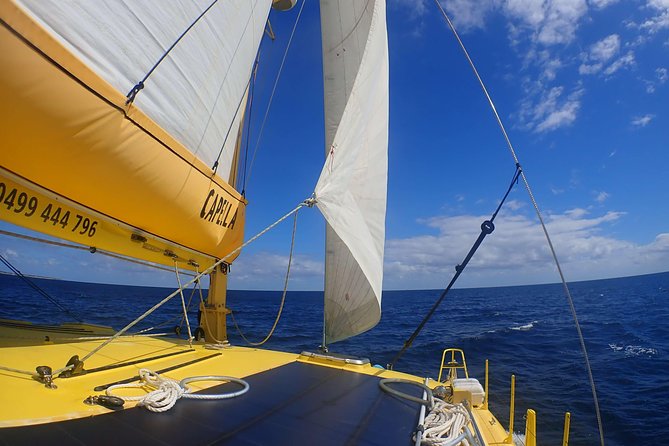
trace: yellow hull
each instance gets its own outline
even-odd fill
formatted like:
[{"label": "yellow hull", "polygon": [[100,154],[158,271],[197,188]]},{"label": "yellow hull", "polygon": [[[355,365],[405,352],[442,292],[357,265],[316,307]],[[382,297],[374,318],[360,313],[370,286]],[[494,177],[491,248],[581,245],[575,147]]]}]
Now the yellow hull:
[{"label": "yellow hull", "polygon": [[125,104],[126,98],[93,72],[10,2],[1,2],[0,7],[0,101],[5,105],[0,114],[0,177],[2,197],[1,219],[57,237],[94,247],[169,265],[174,264],[168,251],[174,252],[181,261],[195,260],[203,269],[241,244],[243,239],[245,200],[235,189],[136,108]]}]

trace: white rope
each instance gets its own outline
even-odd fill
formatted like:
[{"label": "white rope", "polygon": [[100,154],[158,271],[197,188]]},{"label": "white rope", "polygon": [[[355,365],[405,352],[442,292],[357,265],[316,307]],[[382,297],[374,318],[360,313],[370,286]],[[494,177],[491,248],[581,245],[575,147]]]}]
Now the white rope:
[{"label": "white rope", "polygon": [[421,444],[433,446],[453,446],[461,444],[468,444],[468,442],[462,438],[465,428],[471,421],[468,413],[465,407],[461,404],[454,405],[446,402],[438,398],[434,398],[434,406],[428,415],[427,415],[423,424],[424,428],[423,437]]},{"label": "white rope", "polygon": [[[242,395],[248,391],[250,387],[245,380],[227,376],[198,376],[186,378],[180,381],[162,377],[158,374],[148,369],[140,369],[139,373],[140,383],[120,384],[110,386],[106,391],[107,395],[123,399],[125,401],[138,401],[138,406],[142,406],[153,412],[164,412],[172,408],[178,399],[184,398],[204,400],[227,399]],[[213,381],[234,382],[242,385],[242,390],[219,394],[193,394],[186,384],[197,381]],[[130,396],[114,395],[112,391],[124,388],[139,388],[150,391],[144,395]]]}]

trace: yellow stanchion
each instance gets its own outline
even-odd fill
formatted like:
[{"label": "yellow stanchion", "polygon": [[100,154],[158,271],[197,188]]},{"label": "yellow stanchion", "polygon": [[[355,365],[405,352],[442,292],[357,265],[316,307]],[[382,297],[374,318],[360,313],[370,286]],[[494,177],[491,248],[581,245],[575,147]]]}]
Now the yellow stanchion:
[{"label": "yellow stanchion", "polygon": [[569,435],[570,427],[570,412],[566,412],[565,415],[564,429],[563,436],[563,440],[562,445],[564,446],[568,446]]},{"label": "yellow stanchion", "polygon": [[525,446],[536,446],[537,442],[536,441],[536,413],[533,409],[528,409],[527,412],[526,419],[525,442]]},{"label": "yellow stanchion", "polygon": [[508,435],[504,442],[507,444],[513,444],[513,434],[514,422],[515,400],[515,375],[511,375],[511,388],[510,409],[509,424]]}]

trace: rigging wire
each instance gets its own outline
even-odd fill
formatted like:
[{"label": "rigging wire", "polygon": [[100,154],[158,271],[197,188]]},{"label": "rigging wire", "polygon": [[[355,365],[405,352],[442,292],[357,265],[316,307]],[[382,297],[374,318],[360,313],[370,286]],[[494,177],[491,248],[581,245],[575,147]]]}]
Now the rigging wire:
[{"label": "rigging wire", "polygon": [[8,267],[16,276],[20,278],[28,285],[32,288],[39,294],[45,298],[62,311],[79,322],[83,322],[83,318],[74,312],[69,310],[29,278],[22,273],[8,261],[5,257],[0,254],[0,261]]},{"label": "rigging wire", "polygon": [[[604,433],[599,404],[593,375],[584,339],[571,294],[570,290],[568,286],[555,250],[542,215],[525,174],[521,171],[521,177],[540,223],[550,249],[555,264],[557,268],[576,328],[588,375],[594,403],[599,432],[601,446],[604,446]],[[520,165],[517,155],[491,97],[466,48],[448,15],[438,0],[433,0],[453,33],[466,57],[483,91],[494,114],[500,129],[506,141],[509,150],[517,166]]]},{"label": "rigging wire", "polygon": [[391,370],[404,353],[412,344],[423,328],[435,312],[463,271],[487,235],[491,234],[495,228],[493,222],[502,207],[513,187],[517,182],[522,170],[517,164],[513,178],[503,198],[489,220],[484,221],[481,225],[481,233],[470,249],[463,262],[455,267],[456,273],[422,321],[404,344],[402,348],[395,356],[389,364],[387,368]]},{"label": "rigging wire", "polygon": [[279,322],[284,306],[287,293],[288,283],[292,261],[294,248],[298,212],[295,212],[294,217],[289,256],[283,291],[281,301],[278,312],[273,325],[266,337],[261,342],[251,342],[242,332],[234,316],[234,312],[230,312],[234,324],[238,332],[245,342],[252,346],[260,346],[266,343],[272,336]]},{"label": "rigging wire", "polygon": [[[57,246],[70,248],[78,250],[87,251],[93,254],[96,253],[120,260],[144,266],[169,272],[172,272],[172,269],[163,266],[140,260],[134,259],[102,250],[94,247],[90,247],[40,238],[3,230],[0,230],[0,235],[5,235],[26,240]],[[189,276],[195,276],[191,273],[186,271],[182,273]]]},{"label": "rigging wire", "polygon": [[192,342],[193,338],[189,321],[187,309],[183,292],[183,288],[179,274],[178,260],[174,259],[174,269],[176,276],[177,281],[180,292],[179,292],[181,300],[181,304],[183,312],[183,317],[184,317],[187,329],[189,347],[193,348],[192,347]]},{"label": "rigging wire", "polygon": [[144,88],[144,84],[149,77],[163,60],[167,57],[172,50],[179,42],[195,25],[219,0],[213,0],[213,2],[204,10],[170,46],[153,66],[137,84],[130,90],[126,96],[126,105],[131,104],[134,100],[139,92]]},{"label": "rigging wire", "polygon": [[260,128],[249,167],[246,177],[246,181],[249,181],[258,149],[261,141],[264,129],[272,103],[277,87],[287,56],[289,50],[304,7],[308,0],[303,0],[291,32],[279,69],[276,77],[265,113]]},{"label": "rigging wire", "polygon": [[249,96],[249,100],[246,135],[244,159],[244,164],[242,172],[242,182],[241,193],[242,197],[245,197],[245,193],[247,181],[247,170],[249,146],[250,138],[252,115],[255,92],[255,88],[259,63],[260,51],[259,47],[258,52],[252,73]]}]

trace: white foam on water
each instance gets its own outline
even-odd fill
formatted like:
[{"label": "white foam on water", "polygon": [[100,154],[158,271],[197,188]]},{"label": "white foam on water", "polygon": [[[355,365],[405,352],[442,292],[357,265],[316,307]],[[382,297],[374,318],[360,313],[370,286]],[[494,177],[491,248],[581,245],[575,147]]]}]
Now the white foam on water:
[{"label": "white foam on water", "polygon": [[535,320],[527,324],[518,326],[510,327],[508,327],[512,330],[521,331],[528,331],[535,327],[533,325],[539,322]]},{"label": "white foam on water", "polygon": [[613,351],[618,352],[623,352],[626,357],[651,356],[657,355],[658,351],[654,348],[635,345],[609,344],[609,346]]}]

